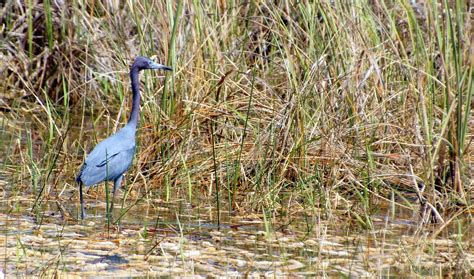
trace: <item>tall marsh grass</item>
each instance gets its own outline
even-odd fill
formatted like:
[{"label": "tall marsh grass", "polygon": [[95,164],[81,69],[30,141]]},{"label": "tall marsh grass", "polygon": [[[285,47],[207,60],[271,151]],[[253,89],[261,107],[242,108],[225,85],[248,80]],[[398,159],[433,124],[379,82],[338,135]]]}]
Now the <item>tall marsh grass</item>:
[{"label": "tall marsh grass", "polygon": [[[27,130],[12,148],[4,144],[1,148],[7,162],[26,165],[13,178],[13,185],[37,193],[38,199],[51,198],[70,199],[63,190],[77,194],[73,178],[85,154],[97,142],[121,126],[126,121],[130,106],[128,68],[136,55],[154,56],[157,61],[173,66],[174,73],[162,79],[161,73],[144,73],[142,77],[142,113],[136,159],[127,179],[129,188],[141,195],[157,195],[163,198],[183,198],[193,203],[195,193],[202,193],[218,206],[223,202],[238,212],[278,210],[319,209],[330,215],[341,206],[364,227],[371,227],[369,216],[376,208],[373,200],[381,198],[414,208],[419,202],[427,220],[444,221],[455,211],[472,209],[472,116],[473,75],[472,18],[467,1],[350,1],[343,4],[337,1],[147,1],[29,1],[5,1],[0,14],[1,44],[0,116],[10,132]],[[10,172],[4,165],[0,172]],[[410,199],[415,192],[418,200]]]}]

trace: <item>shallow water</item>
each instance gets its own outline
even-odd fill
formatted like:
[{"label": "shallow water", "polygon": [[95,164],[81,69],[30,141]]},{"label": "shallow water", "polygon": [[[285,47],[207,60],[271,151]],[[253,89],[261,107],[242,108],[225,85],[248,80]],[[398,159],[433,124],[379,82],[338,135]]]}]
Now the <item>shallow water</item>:
[{"label": "shallow water", "polygon": [[[2,180],[8,177],[11,181],[19,166],[14,165],[10,174],[0,173],[0,275],[20,277],[41,276],[139,277],[167,275],[178,276],[285,276],[289,277],[322,276],[378,277],[439,276],[466,275],[466,270],[474,276],[473,227],[468,218],[456,220],[435,238],[430,237],[430,232],[436,231],[438,227],[419,229],[418,225],[419,217],[415,210],[397,208],[393,213],[382,203],[377,213],[371,216],[372,229],[362,229],[355,219],[343,210],[339,212],[328,212],[296,210],[288,215],[276,213],[265,220],[263,214],[242,211],[234,212],[221,211],[220,226],[217,221],[217,213],[212,201],[202,196],[192,204],[178,200],[167,202],[156,199],[148,199],[139,203],[124,215],[119,224],[106,226],[104,197],[86,200],[88,217],[85,221],[77,221],[78,212],[77,191],[70,189],[57,200],[43,200],[39,210],[31,211],[36,196],[24,193]],[[119,217],[121,192],[117,197],[114,216]],[[3,172],[10,171],[10,167],[3,164],[8,160],[0,156]],[[0,148],[10,148],[10,139],[0,137],[4,144]]]},{"label": "shallow water", "polygon": [[[2,202],[0,209],[0,267],[7,276],[53,275],[72,276],[156,276],[165,275],[196,276],[200,275],[245,276],[261,275],[268,276],[367,276],[422,275],[440,276],[452,274],[457,262],[465,267],[473,265],[472,235],[459,238],[454,234],[448,237],[431,239],[425,233],[416,233],[417,226],[411,211],[399,211],[395,221],[382,215],[373,217],[374,230],[362,230],[354,224],[333,218],[327,218],[316,212],[300,212],[292,216],[272,217],[266,227],[262,214],[233,214],[221,211],[221,226],[217,225],[216,210],[203,201],[193,205],[180,201],[166,203],[160,200],[148,200],[134,207],[123,216],[119,225],[106,226],[105,204],[97,200],[88,200],[87,219],[83,222],[76,220],[78,206],[76,201],[45,201],[38,215],[29,213],[35,197],[30,196]],[[115,217],[120,216],[120,205],[116,204]],[[460,255],[459,247],[465,247]]]}]

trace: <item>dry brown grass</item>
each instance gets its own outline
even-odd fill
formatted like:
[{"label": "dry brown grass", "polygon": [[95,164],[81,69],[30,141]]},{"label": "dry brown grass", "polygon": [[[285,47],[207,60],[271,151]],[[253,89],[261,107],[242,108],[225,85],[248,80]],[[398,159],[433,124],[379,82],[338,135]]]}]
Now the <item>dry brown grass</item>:
[{"label": "dry brown grass", "polygon": [[[24,166],[17,172],[8,171],[23,189],[30,189],[33,172],[41,185],[48,185],[41,195],[50,196],[60,195],[62,189],[74,189],[73,178],[85,152],[126,120],[130,99],[127,67],[135,55],[156,55],[157,60],[174,66],[174,75],[163,79],[146,74],[142,81],[143,102],[138,154],[129,181],[143,194],[138,185],[146,184],[146,189],[158,189],[157,194],[191,199],[189,191],[215,194],[215,173],[223,196],[237,209],[244,211],[306,207],[310,205],[330,211],[342,205],[337,200],[346,200],[343,207],[364,215],[376,210],[372,200],[393,195],[400,197],[399,205],[412,207],[415,203],[405,197],[418,191],[420,201],[446,217],[459,208],[472,207],[472,123],[470,119],[472,88],[472,66],[469,61],[469,17],[466,4],[452,4],[449,16],[442,5],[434,6],[429,2],[413,7],[400,0],[388,6],[381,2],[347,5],[286,1],[245,2],[221,1],[216,5],[185,0],[183,13],[176,15],[176,2],[167,5],[159,1],[136,2],[98,1],[50,1],[53,26],[48,35],[47,9],[36,1],[7,1],[2,10],[0,21],[2,28],[1,71],[4,82],[0,85],[2,118],[10,125],[13,137],[23,135],[7,153],[8,162]],[[25,143],[24,130],[29,130],[33,147],[30,157]],[[179,19],[175,41],[171,35],[175,18]],[[450,25],[455,29],[455,36],[450,36]]]}]

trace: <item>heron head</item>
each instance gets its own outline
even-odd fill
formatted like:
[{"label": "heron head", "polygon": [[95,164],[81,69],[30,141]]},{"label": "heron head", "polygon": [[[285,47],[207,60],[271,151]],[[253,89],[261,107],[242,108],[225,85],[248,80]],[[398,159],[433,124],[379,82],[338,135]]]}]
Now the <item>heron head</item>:
[{"label": "heron head", "polygon": [[139,69],[137,70],[152,69],[160,69],[170,71],[172,70],[172,68],[165,65],[164,65],[157,63],[146,57],[140,56],[138,56],[135,60],[132,66],[132,68],[134,67]]}]

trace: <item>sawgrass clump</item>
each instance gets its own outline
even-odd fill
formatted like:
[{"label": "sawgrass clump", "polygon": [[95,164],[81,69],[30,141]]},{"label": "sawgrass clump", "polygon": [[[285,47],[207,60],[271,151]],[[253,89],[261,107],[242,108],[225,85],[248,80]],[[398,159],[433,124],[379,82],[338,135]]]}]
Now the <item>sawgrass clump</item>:
[{"label": "sawgrass clump", "polygon": [[444,223],[472,208],[472,75],[472,31],[468,4],[463,1],[432,1],[411,5],[405,1],[337,4],[327,1],[278,1],[242,2],[233,0],[205,3],[198,1],[135,2],[105,1],[29,1],[6,1],[3,7],[0,22],[2,28],[0,106],[3,135],[1,148],[5,155],[0,173],[12,181],[10,190],[35,192],[38,204],[45,199],[70,200],[77,190],[73,178],[84,156],[95,144],[126,122],[130,104],[128,66],[136,55],[156,56],[156,60],[174,67],[174,73],[158,79],[159,73],[144,73],[142,80],[142,117],[135,163],[128,173],[126,192],[127,198],[157,196],[166,200],[180,198],[192,203],[198,196],[219,207],[239,212],[288,212],[311,208],[321,210],[328,216],[352,217],[363,227],[371,228],[370,215],[377,211],[380,200],[421,211],[422,221]]}]

